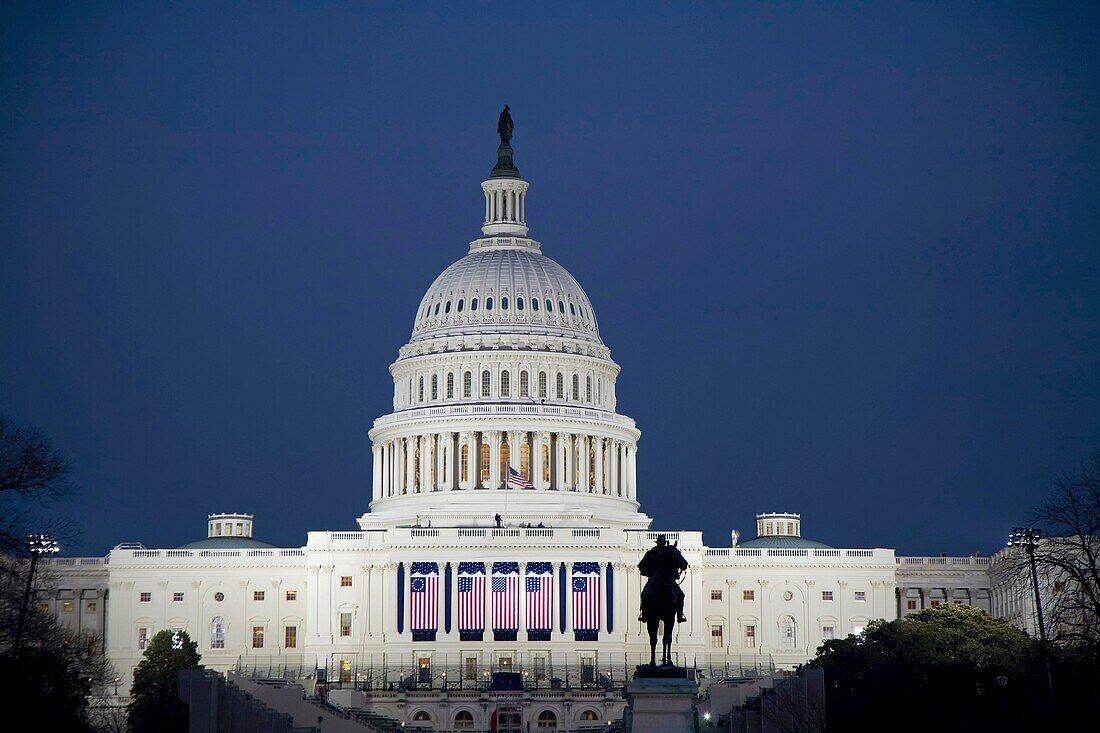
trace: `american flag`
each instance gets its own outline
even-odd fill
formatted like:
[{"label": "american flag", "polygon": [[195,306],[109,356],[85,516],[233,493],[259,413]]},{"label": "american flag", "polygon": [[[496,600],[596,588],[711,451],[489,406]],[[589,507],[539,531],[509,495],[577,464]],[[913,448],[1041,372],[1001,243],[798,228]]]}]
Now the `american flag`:
[{"label": "american flag", "polygon": [[600,571],[599,564],[595,562],[578,562],[573,564],[572,584],[573,614],[573,626],[574,630],[591,631],[597,631],[600,627]]},{"label": "american flag", "polygon": [[508,483],[522,489],[535,489],[534,485],[521,473],[510,466],[509,467]]},{"label": "american flag", "polygon": [[511,631],[518,630],[519,570],[518,562],[495,562],[492,567],[491,591],[492,597],[492,621],[494,630]]},{"label": "american flag", "polygon": [[526,603],[526,618],[528,630],[543,631],[549,632],[552,628],[553,622],[553,573],[551,563],[547,562],[529,562],[526,566],[525,591]]},{"label": "american flag", "polygon": [[458,627],[460,631],[484,631],[484,621],[485,565],[480,562],[459,562],[457,587]]},{"label": "american flag", "polygon": [[421,562],[416,562],[411,565],[410,581],[411,611],[410,628],[414,633],[418,631],[435,631],[438,627],[439,573],[437,563]]}]

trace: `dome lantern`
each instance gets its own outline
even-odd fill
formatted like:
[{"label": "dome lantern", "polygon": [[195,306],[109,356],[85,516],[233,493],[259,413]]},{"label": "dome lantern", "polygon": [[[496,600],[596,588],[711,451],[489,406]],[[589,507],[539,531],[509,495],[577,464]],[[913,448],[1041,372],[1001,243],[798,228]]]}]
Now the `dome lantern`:
[{"label": "dome lantern", "polygon": [[521,178],[518,170],[512,160],[513,152],[510,142],[513,130],[513,124],[507,104],[498,119],[498,134],[501,140],[497,152],[497,162],[491,172],[489,179],[481,184],[485,197],[485,208],[482,232],[488,236],[512,236],[525,237],[528,231],[525,221],[525,197],[529,184]]}]

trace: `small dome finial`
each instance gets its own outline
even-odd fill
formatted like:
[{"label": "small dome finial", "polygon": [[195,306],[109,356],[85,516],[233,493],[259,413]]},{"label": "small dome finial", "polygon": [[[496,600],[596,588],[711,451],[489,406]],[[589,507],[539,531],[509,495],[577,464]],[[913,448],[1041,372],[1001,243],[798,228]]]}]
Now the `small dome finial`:
[{"label": "small dome finial", "polygon": [[498,119],[497,131],[500,138],[500,144],[497,151],[497,162],[491,171],[490,178],[511,178],[520,179],[520,174],[512,159],[513,152],[510,143],[514,129],[514,124],[510,112],[509,106],[505,105]]}]

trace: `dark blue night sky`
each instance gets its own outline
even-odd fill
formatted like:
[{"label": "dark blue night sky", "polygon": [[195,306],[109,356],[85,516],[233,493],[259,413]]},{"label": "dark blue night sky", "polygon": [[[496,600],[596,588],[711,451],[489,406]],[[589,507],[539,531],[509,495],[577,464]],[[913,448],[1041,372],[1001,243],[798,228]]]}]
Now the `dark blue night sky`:
[{"label": "dark blue night sky", "polygon": [[805,535],[839,546],[887,546],[909,554],[992,552],[1059,473],[1075,469],[1100,442],[1100,25],[1095,3],[926,3],[662,5],[596,3],[375,5],[59,5],[36,2],[0,6],[0,413],[45,429],[73,461],[81,495],[60,507],[84,528],[69,554],[101,554],[121,540],[171,547],[204,536],[208,511],[254,511],[260,539],[298,547],[309,529],[349,529],[370,500],[370,422],[392,408],[388,366],[407,339],[421,294],[480,232],[483,181],[494,161],[496,116],[505,102],[513,108],[516,162],[528,181],[531,234],[585,286],[621,372],[618,409],[640,423],[639,496],[658,528],[702,529],[712,545],[728,545],[731,527],[751,535],[756,511],[800,511]]}]

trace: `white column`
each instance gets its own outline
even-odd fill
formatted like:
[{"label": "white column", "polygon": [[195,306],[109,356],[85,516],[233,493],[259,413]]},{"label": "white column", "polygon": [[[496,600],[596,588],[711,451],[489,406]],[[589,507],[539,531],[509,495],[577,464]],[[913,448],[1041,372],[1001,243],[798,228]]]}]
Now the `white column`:
[{"label": "white column", "polygon": [[404,493],[405,485],[406,468],[405,463],[405,443],[403,438],[400,438],[395,441],[394,454],[394,494],[397,495]]},{"label": "white column", "polygon": [[608,493],[613,496],[617,495],[617,491],[619,483],[619,461],[618,457],[619,441],[611,440],[608,447],[609,449],[608,461],[609,465],[609,475],[610,483]]},{"label": "white column", "polygon": [[566,434],[562,433],[555,433],[555,466],[553,480],[554,480],[555,488],[562,491],[567,490],[567,446],[568,440]]},{"label": "white column", "polygon": [[591,488],[590,483],[590,474],[589,470],[590,462],[590,436],[582,435],[578,437],[578,491],[589,492]]},{"label": "white column", "polygon": [[435,490],[434,472],[435,454],[434,448],[435,438],[434,434],[428,434],[421,437],[421,459],[422,463],[421,474],[421,492],[426,493]]},{"label": "white column", "polygon": [[629,451],[629,461],[628,465],[629,485],[629,499],[637,500],[636,471],[636,454],[637,448],[636,444],[631,444]]},{"label": "white column", "polygon": [[532,462],[534,476],[532,480],[538,490],[547,490],[549,486],[548,482],[544,480],[543,467],[543,446],[550,447],[550,437],[549,433],[543,432],[537,432],[535,436],[533,451],[534,458]]},{"label": "white column", "polygon": [[381,490],[383,496],[390,496],[390,473],[391,469],[390,462],[390,442],[387,441],[381,445],[382,465],[382,470],[381,479],[382,483]]},{"label": "white column", "polygon": [[627,496],[627,446],[625,442],[621,444],[619,454],[619,481],[617,495]]},{"label": "white column", "polygon": [[413,493],[416,486],[415,478],[416,442],[416,437],[410,437],[405,440],[404,454],[405,452],[405,469],[406,473],[405,486],[406,493]]},{"label": "white column", "polygon": [[372,500],[377,500],[381,497],[382,483],[381,479],[382,469],[381,445],[375,444],[372,447]]},{"label": "white column", "polygon": [[593,438],[594,443],[595,461],[595,483],[594,490],[596,494],[603,494],[605,490],[603,464],[604,460],[604,440],[601,436]]},{"label": "white column", "polygon": [[[474,470],[476,463],[475,455],[476,443],[473,432],[467,431],[460,436],[459,445],[456,452],[460,454],[463,444],[467,449],[467,472],[465,480],[462,479],[460,473],[457,477],[459,488],[463,490],[470,490],[475,484],[473,480],[475,475]],[[461,460],[456,460],[457,470],[461,472]]]},{"label": "white column", "polygon": [[499,489],[501,485],[500,468],[501,446],[501,431],[486,431],[482,437],[488,436],[489,445],[490,449],[489,454],[489,488]]}]

